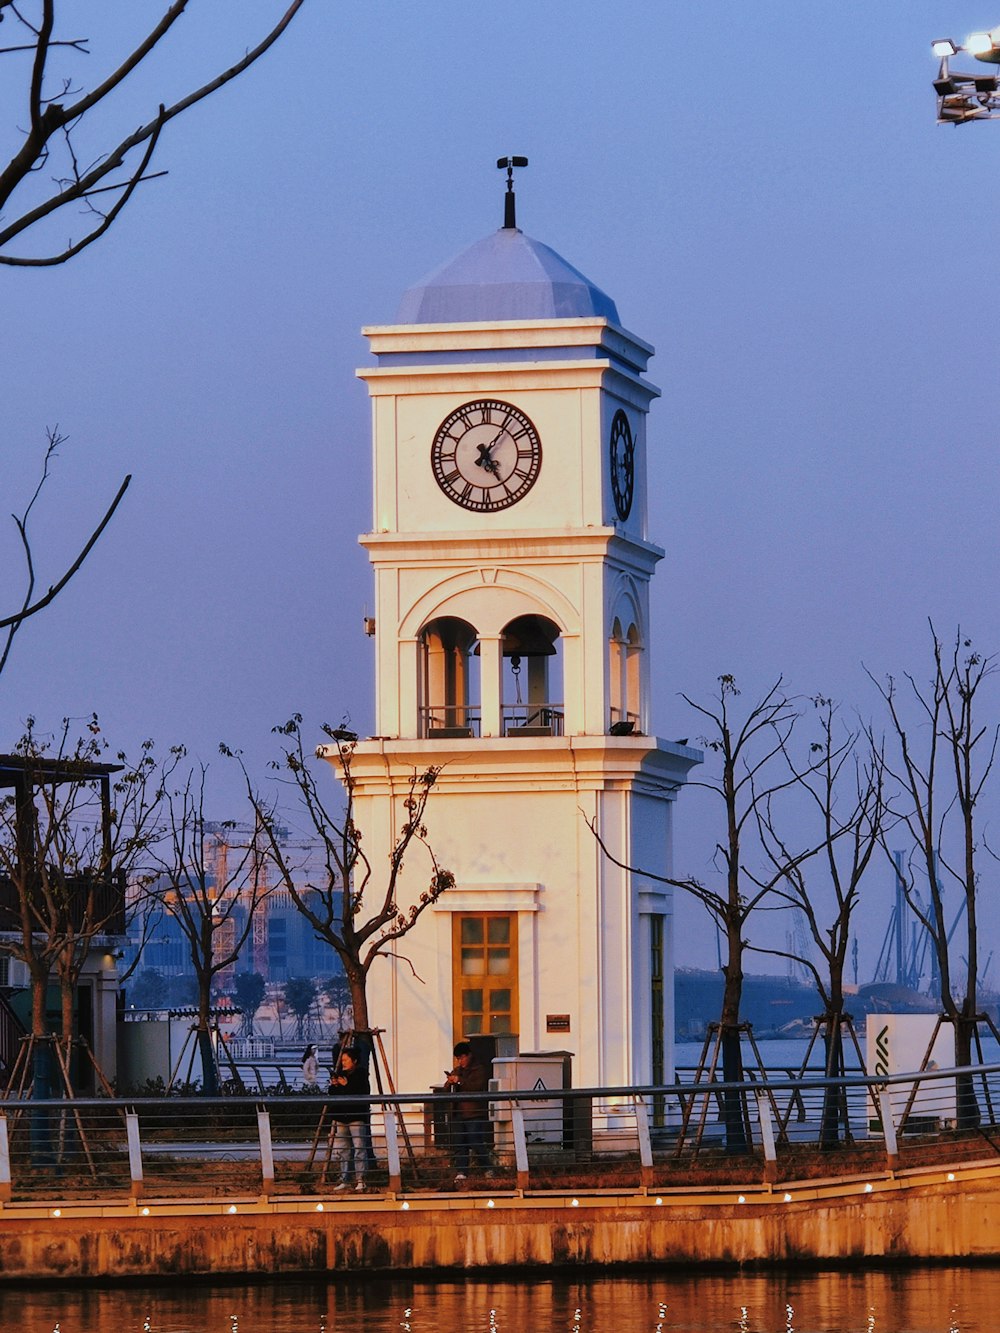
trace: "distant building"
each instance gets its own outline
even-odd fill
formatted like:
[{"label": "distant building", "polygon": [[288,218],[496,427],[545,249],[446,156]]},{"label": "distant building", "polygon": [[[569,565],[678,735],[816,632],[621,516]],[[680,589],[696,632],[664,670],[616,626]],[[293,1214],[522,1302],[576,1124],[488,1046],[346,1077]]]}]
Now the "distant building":
[{"label": "distant building", "polygon": [[[257,873],[256,896],[249,878],[226,921],[220,926],[216,939],[218,956],[230,953],[247,926],[248,915],[253,908],[253,919],[235,962],[217,973],[216,988],[221,993],[231,986],[236,973],[257,972],[268,983],[282,983],[295,976],[325,979],[343,972],[333,947],[317,939],[310,924],[285,889],[275,889],[260,880],[269,873],[266,862]],[[149,907],[136,913],[127,955],[129,963],[139,954],[133,975],[138,978],[146,970],[158,972],[163,978],[191,978],[195,975],[189,943],[179,919],[161,901],[151,901]],[[207,888],[227,883],[235,852],[240,850],[240,838],[249,836],[249,830],[219,824],[209,827],[213,837],[206,851]],[[266,891],[254,910],[252,903]]]}]

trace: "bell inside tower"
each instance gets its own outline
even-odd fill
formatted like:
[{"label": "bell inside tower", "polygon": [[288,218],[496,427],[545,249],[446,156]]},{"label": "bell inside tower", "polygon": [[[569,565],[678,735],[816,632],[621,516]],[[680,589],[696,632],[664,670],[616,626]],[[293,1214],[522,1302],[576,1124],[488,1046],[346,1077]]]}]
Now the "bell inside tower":
[{"label": "bell inside tower", "polygon": [[560,631],[552,621],[541,615],[525,615],[512,620],[504,629],[502,638],[503,678],[502,713],[504,735],[545,736],[563,735],[565,706],[562,701],[562,668]]}]

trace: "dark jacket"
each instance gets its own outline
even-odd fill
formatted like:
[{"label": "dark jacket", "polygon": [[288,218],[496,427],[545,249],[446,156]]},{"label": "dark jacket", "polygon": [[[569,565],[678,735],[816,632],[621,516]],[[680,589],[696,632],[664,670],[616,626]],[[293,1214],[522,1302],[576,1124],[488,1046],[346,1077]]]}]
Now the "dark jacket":
[{"label": "dark jacket", "polygon": [[[459,1092],[476,1093],[488,1091],[489,1068],[473,1060],[468,1067],[453,1070]],[[463,1120],[488,1119],[489,1107],[487,1100],[464,1100],[458,1097],[454,1104],[455,1113]]]},{"label": "dark jacket", "polygon": [[367,1096],[370,1092],[370,1083],[368,1074],[362,1065],[358,1064],[351,1070],[342,1069],[331,1078],[329,1093],[333,1100],[331,1104],[331,1115],[333,1120],[339,1123],[349,1123],[370,1120],[370,1107],[367,1103],[350,1100],[362,1096]]}]

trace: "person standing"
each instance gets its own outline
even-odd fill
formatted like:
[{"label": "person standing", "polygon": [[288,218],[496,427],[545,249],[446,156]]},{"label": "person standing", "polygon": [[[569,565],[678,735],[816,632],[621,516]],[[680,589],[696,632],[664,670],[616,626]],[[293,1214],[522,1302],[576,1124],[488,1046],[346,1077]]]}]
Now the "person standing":
[{"label": "person standing", "polygon": [[[491,1165],[488,1145],[489,1127],[489,1109],[487,1101],[458,1095],[453,1105],[452,1130],[453,1161],[456,1182],[464,1181],[473,1162],[487,1171]],[[488,1092],[489,1069],[476,1060],[471,1044],[467,1041],[461,1041],[454,1046],[455,1067],[446,1075],[446,1086],[454,1088],[461,1094]]]},{"label": "person standing", "polygon": [[301,1064],[303,1089],[308,1092],[318,1092],[318,1064],[316,1048],[313,1044],[308,1044],[304,1051]]},{"label": "person standing", "polygon": [[333,1150],[340,1167],[340,1182],[335,1188],[339,1191],[350,1188],[352,1163],[357,1193],[364,1191],[368,1155],[367,1150],[370,1115],[370,1105],[365,1101],[355,1100],[370,1095],[370,1085],[367,1071],[357,1058],[357,1053],[351,1048],[346,1047],[341,1050],[331,1078],[329,1089],[332,1101],[330,1110],[334,1128]]}]

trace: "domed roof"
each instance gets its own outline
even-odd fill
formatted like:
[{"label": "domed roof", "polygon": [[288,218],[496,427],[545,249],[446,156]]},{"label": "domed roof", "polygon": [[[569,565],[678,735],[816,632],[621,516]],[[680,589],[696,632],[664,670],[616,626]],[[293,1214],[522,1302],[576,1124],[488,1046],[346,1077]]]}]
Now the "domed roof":
[{"label": "domed roof", "polygon": [[406,291],[398,308],[397,324],[494,322],[560,318],[603,317],[616,324],[620,322],[614,301],[553,250],[512,227],[505,227],[477,242]]}]

